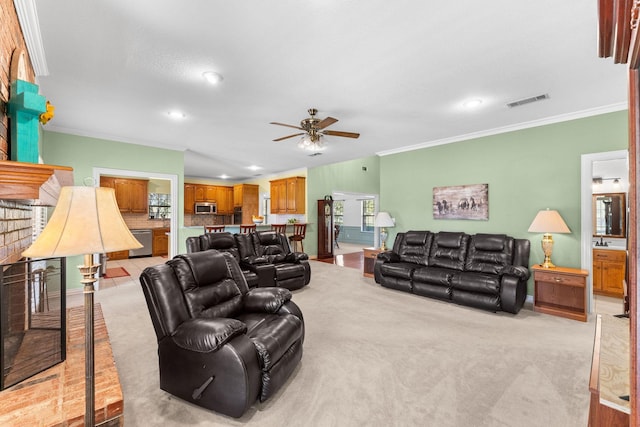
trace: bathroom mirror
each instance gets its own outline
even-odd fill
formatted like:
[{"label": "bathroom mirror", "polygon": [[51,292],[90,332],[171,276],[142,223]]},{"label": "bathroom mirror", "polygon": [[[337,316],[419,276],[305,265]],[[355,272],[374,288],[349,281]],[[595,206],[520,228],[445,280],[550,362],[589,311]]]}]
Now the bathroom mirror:
[{"label": "bathroom mirror", "polygon": [[625,193],[605,193],[601,194],[593,194],[593,200],[592,204],[593,214],[593,235],[598,237],[602,236],[605,237],[626,238],[626,202]]}]

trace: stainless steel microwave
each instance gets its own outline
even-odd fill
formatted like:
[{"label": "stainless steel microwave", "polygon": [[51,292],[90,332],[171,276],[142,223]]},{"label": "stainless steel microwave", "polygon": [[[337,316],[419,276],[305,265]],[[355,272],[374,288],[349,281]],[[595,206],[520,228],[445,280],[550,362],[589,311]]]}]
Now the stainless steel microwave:
[{"label": "stainless steel microwave", "polygon": [[217,207],[216,203],[200,202],[196,202],[194,212],[195,210],[195,214],[216,214],[217,212]]}]

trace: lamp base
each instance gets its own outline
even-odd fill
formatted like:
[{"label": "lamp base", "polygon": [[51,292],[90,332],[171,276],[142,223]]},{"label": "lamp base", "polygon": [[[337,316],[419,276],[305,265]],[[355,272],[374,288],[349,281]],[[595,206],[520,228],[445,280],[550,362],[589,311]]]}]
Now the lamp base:
[{"label": "lamp base", "polygon": [[386,245],[386,241],[388,237],[388,234],[386,228],[381,228],[380,233],[380,237],[381,243],[380,248],[382,251],[386,251],[387,249]]},{"label": "lamp base", "polygon": [[552,235],[549,233],[544,233],[543,237],[541,242],[544,255],[544,260],[542,264],[541,263],[542,268],[555,268],[555,265],[551,261],[551,257],[554,243]]}]

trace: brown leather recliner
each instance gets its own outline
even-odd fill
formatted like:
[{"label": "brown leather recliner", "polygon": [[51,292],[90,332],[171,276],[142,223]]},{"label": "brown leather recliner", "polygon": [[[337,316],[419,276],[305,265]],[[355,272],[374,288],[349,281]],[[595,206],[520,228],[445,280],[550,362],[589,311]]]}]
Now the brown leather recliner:
[{"label": "brown leather recliner", "polygon": [[249,288],[236,260],[232,254],[209,250],[190,254],[179,255],[164,264],[147,268],[141,273],[140,280],[157,338],[161,389],[189,402],[234,417],[240,417],[258,399],[263,402],[275,394],[287,380],[303,356],[304,322],[301,311],[291,299],[290,291],[283,288]]}]

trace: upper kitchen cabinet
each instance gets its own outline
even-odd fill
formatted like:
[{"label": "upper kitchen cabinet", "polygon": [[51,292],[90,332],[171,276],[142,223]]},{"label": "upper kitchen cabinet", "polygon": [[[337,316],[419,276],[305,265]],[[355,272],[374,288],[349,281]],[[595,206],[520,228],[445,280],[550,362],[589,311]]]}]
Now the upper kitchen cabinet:
[{"label": "upper kitchen cabinet", "polygon": [[242,214],[242,223],[251,223],[253,216],[258,216],[259,210],[259,186],[252,184],[238,184],[233,187],[233,206],[236,208],[241,208]]},{"label": "upper kitchen cabinet", "polygon": [[271,187],[271,213],[278,214],[304,214],[306,210],[306,177],[290,177],[282,179],[270,181]]},{"label": "upper kitchen cabinet", "polygon": [[219,186],[199,184],[191,184],[185,183],[184,188],[184,214],[194,214],[194,203],[199,202],[216,203],[217,210],[217,214],[222,215],[233,214],[233,187],[227,186]]},{"label": "upper kitchen cabinet", "polygon": [[148,180],[133,179],[125,178],[101,177],[100,184],[103,187],[114,188],[116,200],[121,213],[148,213]]},{"label": "upper kitchen cabinet", "polygon": [[184,184],[184,214],[195,214],[195,185],[191,184]]}]

